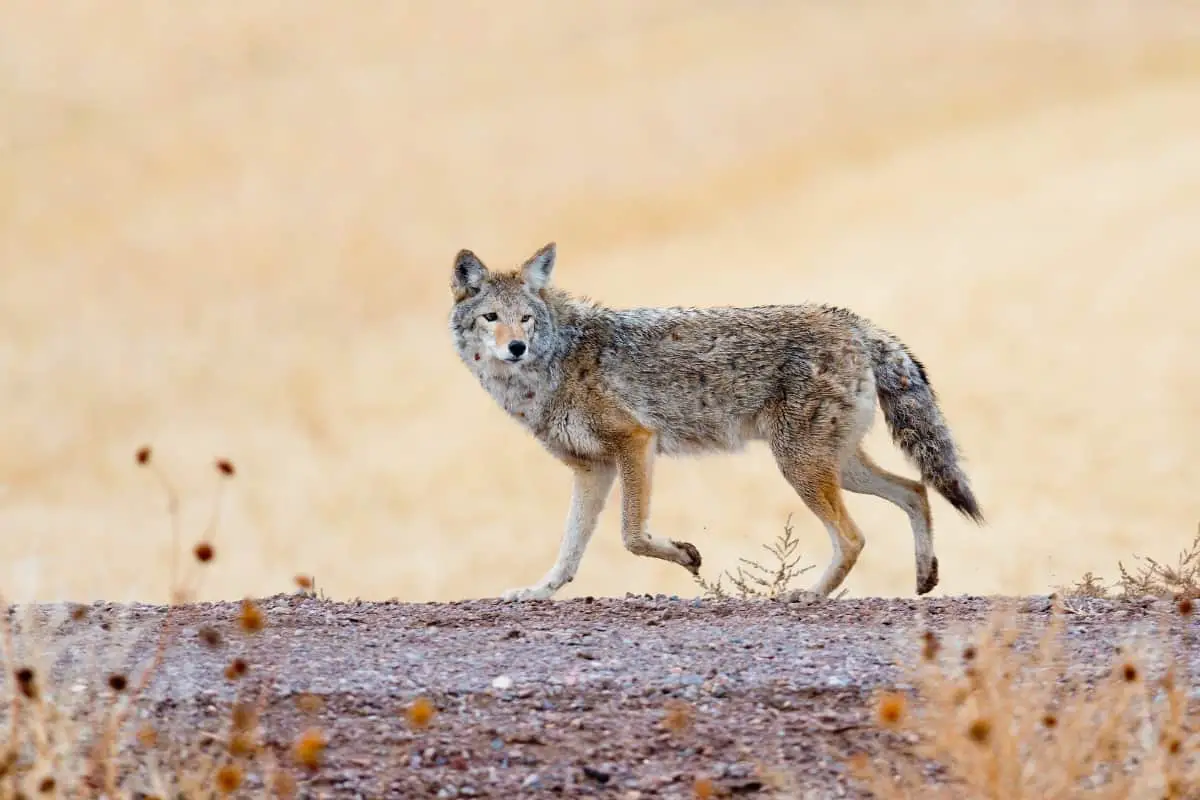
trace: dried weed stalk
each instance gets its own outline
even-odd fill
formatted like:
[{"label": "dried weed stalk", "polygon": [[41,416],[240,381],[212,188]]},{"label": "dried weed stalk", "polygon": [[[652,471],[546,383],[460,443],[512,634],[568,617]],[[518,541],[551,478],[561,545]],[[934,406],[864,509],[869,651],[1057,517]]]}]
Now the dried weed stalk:
[{"label": "dried weed stalk", "polygon": [[1123,595],[1129,597],[1151,596],[1194,600],[1200,598],[1200,524],[1190,545],[1178,554],[1175,566],[1160,563],[1149,557],[1139,558],[1143,563],[1132,572],[1128,571],[1122,563],[1117,564],[1120,575],[1119,584]]},{"label": "dried weed stalk", "polygon": [[790,514],[784,524],[783,531],[772,544],[762,546],[772,557],[775,563],[773,567],[768,567],[758,562],[745,558],[738,559],[741,563],[733,574],[725,571],[712,584],[698,575],[694,579],[703,592],[703,596],[712,599],[727,599],[730,595],[722,583],[727,579],[740,599],[782,599],[788,592],[791,582],[800,575],[812,569],[813,565],[800,567],[799,541],[795,538]]},{"label": "dried weed stalk", "polygon": [[1134,557],[1139,563],[1131,570],[1126,568],[1123,562],[1118,562],[1119,579],[1110,586],[1093,573],[1088,572],[1072,586],[1061,588],[1061,593],[1069,597],[1130,599],[1152,597],[1176,600],[1200,600],[1200,524],[1197,532],[1191,543],[1178,554],[1174,565],[1163,563],[1149,557]]}]

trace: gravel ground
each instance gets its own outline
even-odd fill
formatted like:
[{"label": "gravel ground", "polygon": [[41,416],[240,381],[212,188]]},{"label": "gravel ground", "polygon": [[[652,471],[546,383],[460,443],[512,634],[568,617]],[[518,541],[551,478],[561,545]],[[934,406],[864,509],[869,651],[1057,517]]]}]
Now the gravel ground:
[{"label": "gravel ground", "polygon": [[[935,630],[947,640],[986,620],[998,601],[982,598],[841,600],[813,605],[730,600],[708,601],[649,596],[509,604],[488,600],[444,604],[338,603],[300,596],[277,596],[259,601],[267,624],[252,637],[237,630],[238,603],[189,605],[175,611],[176,635],[138,708],[170,740],[222,729],[237,691],[263,692],[265,742],[280,751],[306,726],[319,725],[329,740],[322,769],[301,783],[304,794],[331,797],[692,797],[696,778],[708,778],[723,796],[772,797],[769,773],[789,776],[799,797],[859,796],[845,774],[845,761],[856,752],[880,753],[889,741],[869,723],[870,698],[880,689],[904,684],[900,666],[914,659],[923,630]],[[57,690],[82,692],[98,669],[131,669],[151,657],[166,612],[163,607],[96,604],[78,621],[61,608],[42,606],[41,649],[51,654]],[[1168,604],[1090,600],[1079,602],[1068,622],[1069,651],[1081,670],[1102,671],[1111,663],[1114,648],[1171,611]],[[1017,599],[1020,625],[1033,630],[1050,618],[1047,597]],[[437,713],[424,729],[410,727],[403,710],[421,694],[433,701]],[[244,679],[229,681],[222,672],[238,656],[251,665]],[[1196,674],[1200,653],[1194,640],[1180,641]],[[307,712],[297,700],[307,692],[319,696],[322,708]],[[222,634],[218,647],[204,641],[203,630],[212,627]],[[17,641],[31,642],[28,619]],[[689,717],[679,716],[680,700],[686,701]]]}]

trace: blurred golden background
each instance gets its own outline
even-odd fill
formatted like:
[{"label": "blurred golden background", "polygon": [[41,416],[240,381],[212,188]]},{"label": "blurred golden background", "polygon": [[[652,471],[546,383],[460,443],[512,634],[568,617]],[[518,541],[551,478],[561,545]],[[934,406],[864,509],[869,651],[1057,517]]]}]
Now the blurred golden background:
[{"label": "blurred golden background", "polygon": [[[491,265],[515,264],[550,239],[559,242],[558,284],[611,304],[743,304],[810,300],[847,305],[902,336],[927,364],[991,524],[978,530],[937,499],[935,527],[944,593],[1040,592],[1139,553],[1171,558],[1200,522],[1200,313],[1200,10],[1193,2],[1095,3],[918,2],[844,3],[587,0],[528,2],[151,2],[7,0],[0,14],[0,344],[4,381],[0,452],[1,587],[11,599],[162,599],[167,595],[168,520],[153,476],[136,469],[132,453],[145,442],[179,487],[187,543],[200,534],[212,506],[215,456],[236,462],[203,597],[290,591],[292,574],[309,571],[333,597],[448,599],[487,596],[537,580],[555,558],[571,477],[495,406],[455,359],[447,329],[449,267],[457,248],[472,247]],[[658,462],[651,529],[698,544],[710,579],[773,539],[790,512],[816,576],[830,554],[825,533],[757,445],[744,455]],[[623,552],[614,497],[577,579],[560,596],[633,592],[697,593],[683,569]],[[905,515],[878,498],[849,497],[869,545],[846,585],[852,594],[912,594],[915,576]],[[878,420],[869,447],[881,464],[912,475]]]}]

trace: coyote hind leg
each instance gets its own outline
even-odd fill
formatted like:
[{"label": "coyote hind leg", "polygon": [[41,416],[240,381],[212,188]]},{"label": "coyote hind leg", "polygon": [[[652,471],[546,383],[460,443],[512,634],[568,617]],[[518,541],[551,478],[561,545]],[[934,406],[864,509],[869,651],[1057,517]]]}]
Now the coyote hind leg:
[{"label": "coyote hind leg", "polygon": [[931,512],[926,488],[923,484],[892,473],[877,465],[860,445],[842,466],[841,479],[843,487],[848,491],[880,497],[900,507],[908,515],[914,539],[916,567],[916,594],[921,595],[928,593],[938,584],[939,576],[938,562],[934,550]]},{"label": "coyote hind leg", "polygon": [[855,564],[865,545],[864,537],[850,516],[843,502],[839,475],[836,465],[836,459],[814,458],[810,454],[796,455],[781,442],[772,441],[772,450],[782,473],[811,511],[819,518],[826,528],[833,546],[832,560],[814,587],[813,592],[823,597],[828,596],[841,585]]}]

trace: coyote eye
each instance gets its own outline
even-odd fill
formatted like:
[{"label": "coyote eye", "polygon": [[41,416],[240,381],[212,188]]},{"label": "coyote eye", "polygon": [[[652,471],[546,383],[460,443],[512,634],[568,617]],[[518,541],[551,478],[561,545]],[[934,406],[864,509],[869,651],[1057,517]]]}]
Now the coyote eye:
[{"label": "coyote eye", "polygon": [[522,324],[527,323],[532,319],[532,315],[531,314],[527,314],[523,316],[522,315],[521,322]]},{"label": "coyote eye", "polygon": [[495,312],[489,312],[482,315],[485,320],[489,322],[495,322],[498,318],[498,314]]}]

